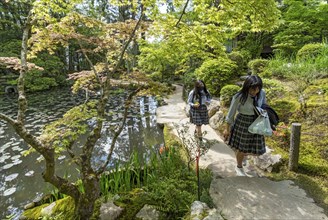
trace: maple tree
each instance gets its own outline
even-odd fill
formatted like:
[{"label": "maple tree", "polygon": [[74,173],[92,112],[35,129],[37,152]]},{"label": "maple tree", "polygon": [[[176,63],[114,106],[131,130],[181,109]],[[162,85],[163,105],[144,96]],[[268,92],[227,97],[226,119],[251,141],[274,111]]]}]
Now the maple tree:
[{"label": "maple tree", "polygon": [[[146,41],[142,43],[140,48],[141,52],[139,59],[140,68],[149,73],[154,73],[165,79],[170,74],[174,71],[175,75],[182,75],[196,72],[196,77],[204,79],[212,94],[216,93],[218,88],[223,86],[221,77],[226,78],[226,72],[222,72],[223,76],[218,73],[215,75],[211,74],[216,71],[215,63],[219,63],[221,69],[231,65],[231,60],[227,57],[226,46],[227,42],[235,38],[243,33],[251,33],[270,32],[274,30],[279,26],[280,12],[274,0],[249,1],[235,0],[221,0],[217,1],[199,0],[194,1],[173,1],[175,11],[168,13],[162,13],[154,14],[153,18],[154,22],[148,32],[153,36],[154,41]],[[207,75],[195,70],[200,68],[200,70],[207,68],[212,68]],[[234,76],[229,74],[228,78],[232,78]],[[231,68],[230,73],[235,72]],[[146,62],[149,60],[153,62]],[[210,63],[214,65],[207,65]]]},{"label": "maple tree", "polygon": [[[45,170],[42,175],[45,181],[55,186],[60,192],[70,196],[75,200],[75,219],[91,219],[95,202],[100,196],[100,187],[99,180],[102,173],[106,170],[111,158],[117,138],[124,126],[128,109],[134,96],[143,89],[150,89],[152,83],[140,73],[130,72],[125,78],[133,78],[132,82],[124,84],[119,78],[123,73],[122,64],[131,41],[140,36],[137,32],[141,28],[141,24],[144,13],[142,4],[139,13],[138,20],[130,20],[108,24],[92,17],[85,16],[77,10],[77,5],[83,1],[54,1],[44,0],[40,1],[33,1],[31,8],[25,22],[22,40],[21,67],[18,82],[18,113],[15,119],[0,113],[0,119],[6,121],[14,128],[16,132],[27,144],[44,157],[45,163]],[[100,92],[100,98],[95,102],[87,102],[68,111],[63,118],[46,127],[42,135],[38,137],[25,127],[25,113],[28,107],[24,86],[25,77],[29,74],[27,60],[36,56],[40,52],[47,50],[50,54],[60,45],[68,46],[71,41],[79,45],[79,49],[89,64],[91,71],[82,71],[71,75],[71,79],[75,79],[74,90],[81,89],[92,92]],[[101,136],[101,132],[105,115],[105,106],[110,101],[109,94],[114,83],[130,87],[132,83],[133,90],[128,96],[125,103],[125,110],[121,123],[116,127],[106,162],[99,167],[93,168],[91,162],[92,154],[97,141]],[[80,177],[83,190],[81,191],[78,184],[58,175],[56,171],[56,158],[64,150],[70,155],[72,160],[80,168]],[[79,135],[87,133],[87,139],[83,144],[81,154],[76,154],[72,148]],[[86,120],[93,117],[97,118],[94,127],[88,132]],[[12,66],[17,65],[17,59],[14,64],[9,62],[8,58],[4,58],[2,62]]]},{"label": "maple tree", "polygon": [[[180,73],[184,72],[189,68],[199,68],[206,59],[215,59],[221,56],[224,63],[225,53],[224,42],[243,31],[254,31],[271,30],[277,26],[279,15],[273,0],[254,0],[250,1],[234,0],[217,1],[197,0],[192,2],[179,0],[173,1],[169,13],[161,14],[156,1],[121,1],[117,3],[100,1],[100,4],[108,4],[111,9],[120,12],[130,12],[114,18],[107,14],[104,20],[103,13],[97,14],[96,3],[79,0],[60,0],[56,1],[46,0],[31,1],[23,0],[19,3],[28,5],[28,14],[22,22],[23,32],[20,74],[18,81],[18,113],[15,119],[0,113],[0,119],[8,122],[23,139],[34,149],[44,157],[46,165],[43,175],[44,180],[55,186],[59,191],[72,197],[75,203],[75,218],[80,219],[90,219],[93,212],[95,202],[100,196],[99,177],[105,170],[111,159],[115,142],[123,127],[129,106],[133,97],[143,89],[154,91],[161,86],[152,82],[142,73],[135,70],[133,65],[136,53],[132,51],[142,39],[147,39],[143,35],[151,36],[159,43],[159,47],[152,47],[146,50],[150,42],[143,41],[144,46],[141,50],[140,62],[150,72],[160,64],[160,72],[165,70],[168,75],[172,70]],[[87,62],[90,68],[70,75],[70,79],[75,79],[74,90],[82,89],[89,92],[100,92],[99,100],[95,103],[87,100],[85,104],[75,107],[65,114],[64,118],[45,128],[43,134],[39,137],[33,135],[25,126],[25,113],[28,108],[24,85],[25,78],[28,74],[28,64],[27,60],[38,56],[39,52],[48,51],[51,55],[59,46],[66,47],[75,46]],[[105,113],[105,107],[109,101],[109,94],[114,82],[123,86],[129,86],[133,83],[133,90],[127,98],[125,112],[121,124],[117,126],[106,162],[99,167],[95,168],[91,166],[92,153],[97,141],[100,137]],[[80,168],[80,177],[84,191],[81,191],[76,183],[56,174],[56,156],[62,151],[66,151]],[[72,148],[78,136],[87,132],[88,137],[82,147],[82,153],[77,155]],[[96,117],[96,123],[88,133],[84,122],[90,117]],[[130,84],[122,84],[122,79],[133,79]],[[129,71],[125,71],[124,65],[130,60]],[[151,62],[146,60],[153,56],[157,57]],[[111,23],[104,22],[107,18]]]}]

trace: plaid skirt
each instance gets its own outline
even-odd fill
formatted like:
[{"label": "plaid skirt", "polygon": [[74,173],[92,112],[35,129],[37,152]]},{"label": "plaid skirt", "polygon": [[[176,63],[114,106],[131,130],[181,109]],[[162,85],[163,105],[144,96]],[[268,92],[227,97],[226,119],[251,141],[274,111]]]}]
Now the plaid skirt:
[{"label": "plaid skirt", "polygon": [[235,123],[232,127],[228,144],[232,149],[241,151],[242,152],[252,154],[261,155],[265,153],[266,152],[265,143],[265,139],[263,135],[253,134],[249,132],[248,133],[248,128],[252,123],[255,119],[255,115],[244,115],[239,113],[236,117]]},{"label": "plaid skirt", "polygon": [[202,105],[197,108],[191,107],[190,110],[190,122],[198,126],[205,124],[209,124],[209,119],[207,107],[206,105]]}]

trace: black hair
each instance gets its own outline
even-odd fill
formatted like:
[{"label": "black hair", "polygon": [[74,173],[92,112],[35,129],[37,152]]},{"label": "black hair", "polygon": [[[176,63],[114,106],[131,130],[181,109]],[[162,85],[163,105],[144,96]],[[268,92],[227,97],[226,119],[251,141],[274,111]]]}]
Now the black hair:
[{"label": "black hair", "polygon": [[[204,81],[202,80],[196,80],[194,84],[193,95],[192,101],[195,97],[199,99],[200,101],[201,102],[201,91],[204,90],[205,94],[209,99],[210,97],[210,95],[206,87],[206,85]],[[201,87],[201,84],[203,84],[203,87]],[[202,103],[200,103],[201,106]]]},{"label": "black hair", "polygon": [[[261,91],[263,87],[263,83],[261,78],[259,76],[255,75],[251,75],[246,78],[243,84],[243,86],[241,90],[236,94],[238,94],[237,96],[241,95],[240,101],[243,105],[246,101],[248,96],[249,90],[249,89],[254,88],[259,88],[259,92],[260,90]],[[260,94],[260,92],[257,95],[257,99],[259,98]]]}]

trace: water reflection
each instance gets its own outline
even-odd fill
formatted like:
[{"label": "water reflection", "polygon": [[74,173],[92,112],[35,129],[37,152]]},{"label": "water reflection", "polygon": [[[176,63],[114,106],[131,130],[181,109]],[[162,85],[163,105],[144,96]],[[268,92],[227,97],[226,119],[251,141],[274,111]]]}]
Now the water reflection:
[{"label": "water reflection", "polygon": [[[17,219],[22,210],[23,206],[34,199],[54,189],[50,184],[44,182],[41,176],[43,170],[44,164],[42,157],[36,153],[32,153],[27,156],[20,155],[29,148],[24,141],[15,134],[14,130],[3,121],[0,121],[0,220],[11,214],[15,214]],[[137,151],[141,159],[150,153],[150,148],[158,148],[163,141],[163,135],[161,130],[157,127],[155,114],[157,103],[152,97],[140,97],[135,100],[133,107],[129,109],[128,118],[125,126],[117,141],[113,155],[113,159],[109,165],[113,167],[118,162],[123,162],[128,160],[130,155],[133,151]],[[72,96],[69,89],[62,89],[53,91],[34,94],[29,96],[29,109],[27,112],[26,122],[27,128],[37,135],[41,134],[44,124],[51,122],[62,116],[70,108],[83,102],[84,100],[77,96]],[[94,167],[100,167],[105,161],[109,151],[113,134],[112,130],[116,125],[122,121],[123,114],[121,112],[123,108],[124,95],[115,97],[107,107],[106,111],[108,115],[103,127],[101,139],[97,143],[97,147],[95,148],[92,162]],[[0,112],[15,118],[17,109],[17,97],[5,96],[0,96]],[[68,156],[64,155],[58,159],[59,166],[56,172],[60,175],[65,175],[70,179],[75,178],[78,173],[68,159]],[[86,141],[83,136],[75,145],[80,146]],[[70,172],[71,176],[66,175]]]}]

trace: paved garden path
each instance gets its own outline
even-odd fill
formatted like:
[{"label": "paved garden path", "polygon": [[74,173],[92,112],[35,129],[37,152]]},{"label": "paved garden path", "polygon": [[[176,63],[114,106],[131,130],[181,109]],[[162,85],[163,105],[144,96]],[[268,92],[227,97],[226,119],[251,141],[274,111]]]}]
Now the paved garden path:
[{"label": "paved garden path", "polygon": [[[200,166],[209,168],[213,173],[213,178],[210,189],[210,194],[217,208],[227,220],[250,219],[284,219],[288,220],[292,219],[299,220],[328,220],[327,216],[322,208],[316,205],[314,201],[306,195],[305,191],[297,186],[291,181],[287,180],[283,181],[275,182],[259,175],[248,166],[244,169],[253,177],[242,177],[236,176],[234,169],[236,165],[233,151],[226,145],[218,134],[208,124],[202,128],[206,133],[203,140],[215,140],[215,143],[205,155],[201,157]],[[184,109],[186,104],[182,97],[182,86],[176,85],[175,93],[171,95],[165,100],[168,104],[157,109],[157,119],[158,123],[162,123],[174,128],[173,131],[177,134],[176,128],[173,125],[174,123],[180,126],[189,122],[189,118],[186,115]],[[192,135],[195,127],[192,124],[188,132]]]}]

